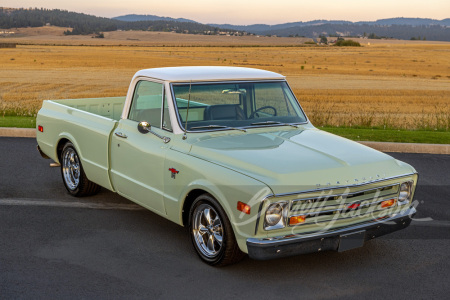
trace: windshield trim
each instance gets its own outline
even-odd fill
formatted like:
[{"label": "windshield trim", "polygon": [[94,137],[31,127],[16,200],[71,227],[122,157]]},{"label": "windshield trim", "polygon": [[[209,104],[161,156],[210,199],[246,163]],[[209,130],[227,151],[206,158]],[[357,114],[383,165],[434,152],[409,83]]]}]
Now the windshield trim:
[{"label": "windshield trim", "polygon": [[[250,80],[244,80],[216,81],[212,82],[210,81],[203,81],[191,82],[187,81],[181,82],[170,82],[170,89],[173,106],[175,110],[176,117],[179,127],[183,132],[192,133],[213,132],[218,131],[235,130],[231,128],[215,128],[203,130],[185,130],[184,126],[181,121],[180,117],[173,87],[175,85],[186,85],[193,84],[191,85],[212,84],[219,84],[248,83],[258,83],[262,82],[266,83],[275,82],[284,82],[287,86],[296,101],[295,101],[299,108],[305,118],[305,122],[292,123],[290,124],[298,125],[302,125],[310,123],[308,118],[298,100],[292,90],[289,84],[285,78],[278,79],[272,79]],[[290,126],[284,123],[280,124],[260,125],[253,125],[237,127],[234,128],[247,129],[264,128],[284,126]]]}]

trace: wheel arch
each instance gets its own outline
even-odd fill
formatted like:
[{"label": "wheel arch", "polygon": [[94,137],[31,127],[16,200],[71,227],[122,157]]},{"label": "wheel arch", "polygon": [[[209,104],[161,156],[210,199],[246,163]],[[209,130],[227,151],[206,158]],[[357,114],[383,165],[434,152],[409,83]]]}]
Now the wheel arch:
[{"label": "wheel arch", "polygon": [[203,194],[209,194],[213,197],[216,198],[204,189],[197,188],[188,192],[184,200],[182,208],[182,223],[183,227],[188,225],[189,215],[190,208],[197,197]]},{"label": "wheel arch", "polygon": [[182,205],[181,216],[182,226],[188,226],[189,214],[190,208],[197,197],[203,194],[207,194],[214,198],[221,207],[225,213],[227,218],[233,223],[235,217],[232,213],[232,205],[227,201],[224,193],[215,185],[208,181],[200,180],[202,181],[197,181],[188,187],[189,191],[185,195],[184,200]]},{"label": "wheel arch", "polygon": [[56,156],[60,164],[60,162],[61,156],[64,145],[68,142],[72,143],[75,148],[80,159],[83,162],[84,159],[79,146],[76,140],[71,134],[64,132],[60,134],[59,133],[57,144],[56,142],[56,147],[55,152],[56,150]]},{"label": "wheel arch", "polygon": [[62,152],[64,147],[67,142],[72,142],[68,139],[66,138],[62,138],[58,141],[57,145],[56,150],[57,157],[60,164],[61,162],[61,158]]}]

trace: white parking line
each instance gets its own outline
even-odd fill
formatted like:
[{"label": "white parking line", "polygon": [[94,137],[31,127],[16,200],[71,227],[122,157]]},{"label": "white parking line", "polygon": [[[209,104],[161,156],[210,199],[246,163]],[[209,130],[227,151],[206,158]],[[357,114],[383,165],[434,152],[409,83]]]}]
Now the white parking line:
[{"label": "white parking line", "polygon": [[58,200],[34,199],[24,199],[4,198],[0,198],[0,206],[42,206],[57,207],[76,208],[95,209],[118,210],[145,210],[144,208],[138,205],[134,204],[107,203],[74,202],[70,201],[67,202]]},{"label": "white parking line", "polygon": [[[26,198],[21,199],[9,198],[0,198],[0,206],[44,206],[53,207],[76,208],[92,209],[115,210],[145,210],[145,208],[135,204],[106,203],[101,203],[79,202],[69,201],[65,202],[60,200],[32,199]],[[412,220],[414,221],[410,224],[414,226],[437,227],[450,227],[450,221],[446,221],[434,220],[426,221]]]}]

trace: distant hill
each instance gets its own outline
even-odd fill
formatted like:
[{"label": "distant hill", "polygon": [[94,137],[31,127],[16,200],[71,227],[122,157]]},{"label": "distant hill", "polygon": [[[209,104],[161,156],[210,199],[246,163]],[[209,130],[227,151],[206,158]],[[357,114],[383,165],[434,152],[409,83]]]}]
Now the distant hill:
[{"label": "distant hill", "polygon": [[332,25],[388,25],[386,26],[395,25],[400,25],[416,27],[417,26],[432,26],[436,25],[441,26],[450,27],[450,19],[437,20],[422,18],[391,18],[387,19],[382,19],[375,21],[362,21],[354,22],[342,20],[316,20],[305,22],[293,22],[274,25],[259,24],[247,25],[216,24],[207,24],[215,27],[239,30],[261,34],[265,34],[271,31],[295,27],[311,26]]},{"label": "distant hill", "polygon": [[56,9],[51,10],[47,9],[26,9],[22,8],[18,9],[6,9],[0,8],[0,28],[29,27],[39,27],[48,24],[63,27],[69,27],[74,29],[69,33],[74,34],[88,34],[96,32],[117,30],[118,26],[117,21],[106,18],[98,17],[81,13],[70,12],[68,11]]},{"label": "distant hill", "polygon": [[311,26],[316,26],[326,24],[347,24],[352,22],[346,21],[342,21],[338,20],[334,21],[322,20],[313,20],[315,21],[301,22],[302,21],[297,22],[293,22],[274,25],[259,24],[247,25],[242,25],[220,24],[208,24],[208,25],[216,27],[229,29],[240,30],[254,33],[263,34],[266,32],[273,30],[277,30],[294,27]]},{"label": "distant hill", "polygon": [[388,19],[382,19],[372,22],[356,22],[356,24],[380,25],[396,25],[419,26],[432,26],[437,25],[450,27],[450,20],[449,18],[441,20],[438,20],[426,18],[390,18]]},{"label": "distant hill", "polygon": [[129,15],[125,15],[111,18],[114,20],[124,21],[128,22],[143,21],[168,21],[183,22],[187,22],[198,23],[198,22],[188,19],[180,18],[162,17],[154,15],[145,15],[131,14],[127,14]]},{"label": "distant hill", "polygon": [[[64,32],[68,35],[89,34],[119,30],[134,30],[157,31],[197,34],[220,34],[222,30],[217,27],[194,22],[186,22],[165,20],[141,21],[123,21],[84,14],[55,9],[9,9],[0,8],[0,28],[5,29],[19,27],[39,27],[48,24],[61,27],[69,27],[74,29]],[[229,33],[238,35],[243,34],[236,30],[228,29]]]},{"label": "distant hill", "polygon": [[56,26],[74,28],[70,30],[66,30],[65,34],[88,34],[119,30],[131,30],[160,31],[196,34],[224,34],[244,35],[250,33],[261,35],[292,36],[299,36],[313,38],[321,36],[363,36],[372,38],[421,39],[440,41],[450,41],[450,19],[438,20],[422,18],[394,18],[369,21],[352,22],[343,20],[317,20],[305,22],[293,22],[274,25],[261,24],[245,25],[219,24],[204,24],[187,19],[133,14],[116,17],[112,19],[55,9],[13,9],[0,7],[0,28],[6,29],[17,27],[38,27],[48,24]]},{"label": "distant hill", "polygon": [[244,31],[251,33],[262,35],[291,36],[303,36],[312,38],[316,38],[321,35],[328,36],[363,36],[380,37],[400,39],[424,39],[440,41],[450,41],[450,19],[438,20],[419,18],[391,18],[368,22],[354,22],[339,20],[317,20],[306,22],[296,22],[273,25],[260,24],[248,25],[214,24],[208,24],[215,27]]},{"label": "distant hill", "polygon": [[437,25],[429,26],[421,26],[393,25],[385,26],[381,25],[353,24],[322,24],[324,25],[310,26],[299,26],[282,29],[266,31],[265,34],[269,35],[284,36],[302,36],[314,38],[317,38],[321,36],[364,37],[373,38],[388,38],[408,40],[413,39],[440,41],[450,41],[450,27],[445,27]]}]

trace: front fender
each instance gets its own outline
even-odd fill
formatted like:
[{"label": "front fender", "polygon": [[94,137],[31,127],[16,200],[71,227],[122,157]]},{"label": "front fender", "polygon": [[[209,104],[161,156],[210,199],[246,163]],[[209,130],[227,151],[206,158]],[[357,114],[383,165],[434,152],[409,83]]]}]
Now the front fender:
[{"label": "front fender", "polygon": [[[196,190],[200,190],[210,194],[217,200],[224,210],[233,228],[236,239],[242,251],[247,252],[246,239],[250,237],[254,236],[261,201],[266,195],[273,193],[268,186],[261,182],[230,169],[224,167],[178,151],[171,151],[166,158],[165,167],[167,171],[164,175],[164,197],[167,218],[183,226],[183,206],[190,192]],[[245,214],[237,210],[237,204],[238,200],[251,206],[250,214]],[[179,172],[173,179],[169,169],[175,168]]]}]

